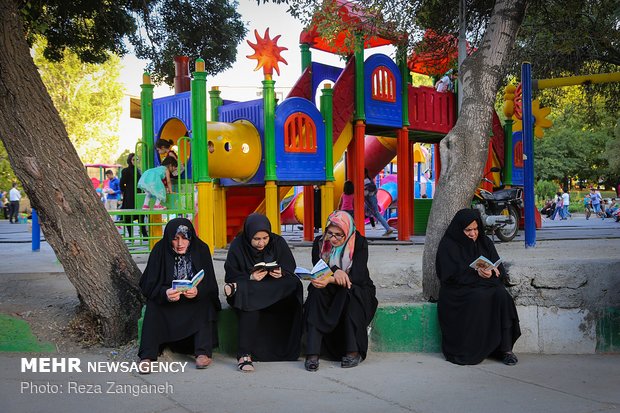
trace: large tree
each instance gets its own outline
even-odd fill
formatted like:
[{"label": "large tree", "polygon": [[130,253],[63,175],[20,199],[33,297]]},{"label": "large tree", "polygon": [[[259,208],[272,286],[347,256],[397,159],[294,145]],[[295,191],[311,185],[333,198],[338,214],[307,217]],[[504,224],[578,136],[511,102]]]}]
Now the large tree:
[{"label": "large tree", "polygon": [[[245,34],[245,29],[232,3],[225,0],[202,1],[176,0],[155,0],[104,2],[93,0],[30,0],[0,0],[0,136],[6,148],[12,167],[41,219],[43,232],[76,289],[84,308],[94,316],[106,345],[120,345],[135,336],[142,298],[137,283],[140,273],[110,218],[96,195],[33,61],[29,49],[36,34],[48,39],[44,54],[50,60],[59,60],[67,49],[74,51],[84,62],[99,63],[106,61],[110,53],[122,54],[126,52],[124,39],[130,37],[143,56],[177,50],[194,57],[204,57],[209,63],[206,70],[215,73],[230,66],[235,58],[237,45]],[[167,66],[153,65],[159,79],[169,79],[170,62]],[[181,25],[193,28],[179,38],[175,29]]]},{"label": "large tree", "polygon": [[[441,172],[427,228],[423,260],[423,288],[425,297],[432,300],[438,297],[439,283],[435,273],[435,259],[438,244],[456,210],[469,206],[475,190],[481,179],[488,149],[493,107],[496,95],[509,69],[518,75],[519,51],[533,64],[535,77],[542,78],[555,75],[586,74],[617,67],[620,44],[620,35],[617,29],[620,10],[615,0],[463,0],[458,2],[446,0],[369,0],[355,3],[367,13],[366,26],[381,30],[386,28],[410,34],[410,47],[421,47],[415,43],[425,29],[433,29],[437,32],[456,35],[460,32],[459,3],[464,4],[466,10],[464,23],[467,39],[476,50],[463,61],[458,79],[463,87],[462,105],[456,125],[440,144]],[[270,0],[274,2],[288,4],[293,15],[305,16],[307,23],[319,5],[314,0]],[[339,23],[328,14],[318,29],[327,35],[334,32],[334,26]],[[530,17],[526,22],[528,30],[525,36],[517,37],[526,15],[526,7]],[[587,65],[594,60],[598,65]]]}]

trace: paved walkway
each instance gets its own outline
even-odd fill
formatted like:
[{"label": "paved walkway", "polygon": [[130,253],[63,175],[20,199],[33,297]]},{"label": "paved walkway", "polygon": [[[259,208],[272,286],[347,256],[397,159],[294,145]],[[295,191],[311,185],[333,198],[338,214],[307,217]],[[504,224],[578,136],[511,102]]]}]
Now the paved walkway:
[{"label": "paved walkway", "polygon": [[[183,373],[160,373],[143,376],[132,373],[60,373],[20,373],[20,355],[0,355],[0,396],[3,412],[90,412],[208,412],[297,413],[310,412],[367,413],[384,412],[451,413],[512,413],[534,412],[555,413],[620,412],[620,355],[559,356],[521,355],[519,365],[512,367],[488,360],[476,366],[457,366],[443,360],[439,354],[375,353],[355,369],[341,369],[338,363],[322,361],[319,372],[306,373],[301,362],[273,363],[256,363],[256,372],[248,374],[235,371],[232,358],[215,355],[215,363],[206,370],[195,370],[191,362]],[[149,384],[162,384],[159,394],[106,393],[110,385],[123,385],[112,389],[126,391],[139,390]],[[80,355],[81,367],[90,362],[107,361],[106,355]],[[78,394],[79,384],[84,392],[101,390],[103,394]],[[48,393],[54,389],[58,394],[34,394],[35,389]],[[174,360],[189,361],[175,356]]]}]

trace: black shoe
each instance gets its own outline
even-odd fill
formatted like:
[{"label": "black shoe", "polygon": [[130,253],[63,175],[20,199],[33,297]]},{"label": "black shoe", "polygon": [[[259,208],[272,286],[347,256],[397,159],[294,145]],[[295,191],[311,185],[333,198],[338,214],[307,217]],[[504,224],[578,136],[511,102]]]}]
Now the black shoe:
[{"label": "black shoe", "polygon": [[506,352],[508,353],[505,353],[502,359],[502,361],[505,365],[512,366],[516,365],[518,361],[518,360],[515,354],[511,352]]},{"label": "black shoe", "polygon": [[347,355],[342,358],[341,365],[342,368],[349,368],[356,367],[362,360],[361,356],[358,352],[358,354],[354,356]]},{"label": "black shoe", "polygon": [[307,357],[304,363],[304,365],[305,369],[310,372],[314,372],[318,371],[319,367],[319,358],[313,358]]}]

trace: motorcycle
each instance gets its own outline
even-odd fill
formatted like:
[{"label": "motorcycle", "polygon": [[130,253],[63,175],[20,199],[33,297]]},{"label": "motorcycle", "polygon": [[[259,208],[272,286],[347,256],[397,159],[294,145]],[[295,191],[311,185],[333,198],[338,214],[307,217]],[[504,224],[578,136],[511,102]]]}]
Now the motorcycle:
[{"label": "motorcycle", "polygon": [[[487,234],[494,234],[503,242],[508,242],[515,238],[518,232],[519,221],[523,204],[522,196],[523,192],[521,188],[511,188],[505,189],[501,187],[497,191],[491,192],[479,187],[476,191],[472,203],[472,207],[479,210]],[[494,182],[483,176],[482,181],[490,183],[494,185]],[[490,172],[500,172],[499,168],[493,167]]]}]

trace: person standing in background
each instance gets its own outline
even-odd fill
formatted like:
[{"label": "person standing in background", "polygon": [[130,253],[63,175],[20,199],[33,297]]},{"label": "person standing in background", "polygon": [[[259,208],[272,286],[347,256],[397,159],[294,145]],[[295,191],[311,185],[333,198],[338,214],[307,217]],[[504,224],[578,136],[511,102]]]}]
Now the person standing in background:
[{"label": "person standing in background", "polygon": [[14,182],[10,191],[9,192],[9,199],[10,203],[9,208],[9,219],[10,223],[18,223],[19,205],[20,207],[21,193],[17,188],[17,184],[18,183]]},{"label": "person standing in background", "polygon": [[113,171],[108,169],[105,173],[106,177],[109,182],[108,187],[106,191],[106,197],[105,208],[109,211],[118,209],[118,203],[119,197],[121,192],[119,179],[115,176]]},{"label": "person standing in background", "polygon": [[561,194],[562,200],[563,209],[562,213],[562,217],[561,219],[565,220],[569,218],[569,217],[572,218],[572,216],[569,211],[570,197],[570,193],[569,195],[568,189],[564,189],[562,196]]}]

